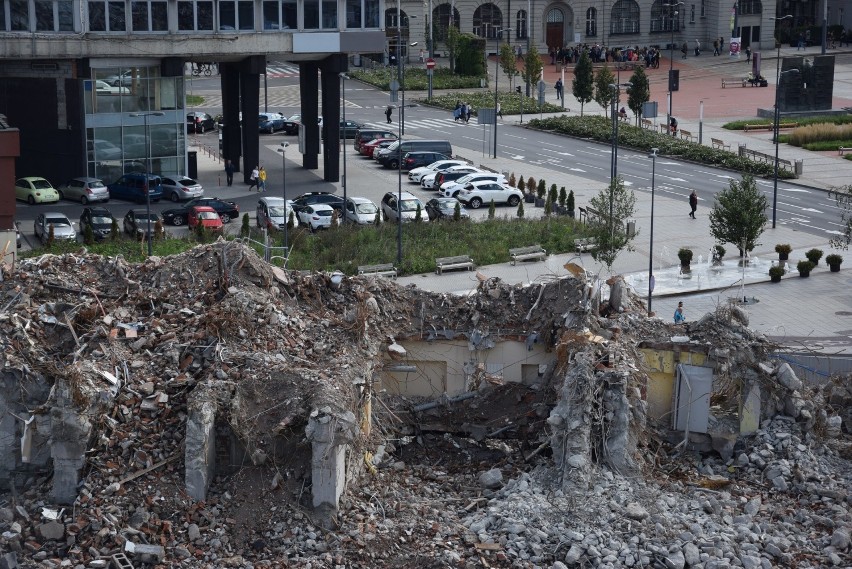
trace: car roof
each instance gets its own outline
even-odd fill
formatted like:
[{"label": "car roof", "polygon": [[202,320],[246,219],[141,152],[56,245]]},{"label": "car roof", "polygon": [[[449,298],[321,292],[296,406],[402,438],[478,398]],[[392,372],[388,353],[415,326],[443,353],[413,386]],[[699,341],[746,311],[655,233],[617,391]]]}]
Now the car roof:
[{"label": "car roof", "polygon": [[[419,199],[418,197],[411,193],[406,191],[402,191],[400,195],[401,199]],[[392,194],[396,197],[397,196],[397,192],[387,192]]]},{"label": "car roof", "polygon": [[475,187],[479,185],[488,184],[492,184],[497,183],[497,184],[502,186],[509,187],[507,184],[501,183],[495,180],[475,180],[477,181],[472,181],[467,183],[467,185],[471,185]]},{"label": "car roof", "polygon": [[208,206],[201,206],[195,205],[197,206],[192,206],[191,209],[193,209],[197,211],[198,212],[203,212],[210,211],[215,212],[215,211],[212,207]]},{"label": "car roof", "polygon": [[36,176],[31,176],[27,177],[22,177],[17,179],[22,179],[28,181],[43,180],[47,181],[45,178]]},{"label": "car roof", "polygon": [[325,203],[319,203],[317,204],[310,204],[310,206],[307,206],[312,208],[316,211],[317,210],[323,210],[327,209],[331,210],[334,208],[330,205]]},{"label": "car roof", "polygon": [[86,182],[101,181],[102,183],[102,179],[94,177],[75,177],[68,180],[71,181],[81,181]]},{"label": "car roof", "polygon": [[[148,212],[144,209],[131,209],[128,213],[132,212],[135,216],[146,216]],[[151,214],[156,216],[157,214],[156,212],[152,211],[151,210]]]},{"label": "car roof", "polygon": [[264,202],[270,204],[279,204],[283,202],[283,198],[279,197],[271,196],[267,197],[263,197],[258,201]]},{"label": "car roof", "polygon": [[49,212],[44,212],[43,214],[46,218],[49,217],[60,217],[68,220],[68,216],[64,213],[56,211],[47,211]]},{"label": "car roof", "polygon": [[96,214],[107,214],[112,215],[110,211],[108,209],[99,206],[95,207],[90,206],[84,209],[88,209],[91,213]]},{"label": "car roof", "polygon": [[358,196],[353,196],[355,197],[348,197],[348,200],[352,201],[354,203],[373,203],[367,198],[366,198]]}]

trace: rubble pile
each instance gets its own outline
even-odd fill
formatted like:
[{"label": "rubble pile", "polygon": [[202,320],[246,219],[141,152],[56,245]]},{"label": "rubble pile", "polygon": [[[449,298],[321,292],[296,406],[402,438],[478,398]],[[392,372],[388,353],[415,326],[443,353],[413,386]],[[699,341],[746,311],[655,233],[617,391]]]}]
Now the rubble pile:
[{"label": "rubble pile", "polygon": [[[770,346],[748,328],[746,314],[724,309],[683,329],[644,316],[642,302],[614,280],[610,298],[600,311],[596,288],[582,275],[521,288],[482,277],[477,293],[465,297],[429,293],[379,278],[336,278],[328,274],[284,272],[269,266],[242,244],[220,241],[168,258],[151,258],[137,265],[85,253],[25,260],[0,285],[0,335],[4,356],[0,410],[0,443],[0,492],[0,569],[7,567],[314,567],[750,567],[851,565],[848,431],[851,387],[838,382],[812,390],[769,356]],[[690,344],[713,356],[721,373],[713,395],[735,405],[738,382],[761,382],[768,402],[758,432],[738,439],[722,454],[681,447],[646,417],[647,375],[636,347],[641,343],[667,343],[685,334]],[[396,355],[399,340],[465,335],[473,352],[508,335],[552,347],[554,360],[536,384],[502,384],[481,370],[465,398],[426,401],[373,391],[375,373]],[[319,462],[338,455],[345,464],[342,495],[317,502]],[[215,454],[216,473],[204,468]]]}]

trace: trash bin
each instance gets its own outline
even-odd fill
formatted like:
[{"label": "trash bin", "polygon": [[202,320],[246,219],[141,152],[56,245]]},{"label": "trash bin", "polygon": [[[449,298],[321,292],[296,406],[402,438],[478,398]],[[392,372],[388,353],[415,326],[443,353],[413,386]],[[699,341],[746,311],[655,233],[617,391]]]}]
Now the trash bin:
[{"label": "trash bin", "polygon": [[803,173],[803,160],[795,160],[794,164],[794,168],[795,174],[798,177],[802,175]]},{"label": "trash bin", "polygon": [[197,151],[188,151],[187,153],[188,177],[197,180],[198,176]]},{"label": "trash bin", "polygon": [[361,67],[362,63],[361,62],[361,55],[359,54],[354,54],[353,59],[353,65],[356,67]]},{"label": "trash bin", "polygon": [[628,221],[627,224],[627,230],[626,228],[628,238],[632,238],[636,233],[636,222],[634,221]]}]

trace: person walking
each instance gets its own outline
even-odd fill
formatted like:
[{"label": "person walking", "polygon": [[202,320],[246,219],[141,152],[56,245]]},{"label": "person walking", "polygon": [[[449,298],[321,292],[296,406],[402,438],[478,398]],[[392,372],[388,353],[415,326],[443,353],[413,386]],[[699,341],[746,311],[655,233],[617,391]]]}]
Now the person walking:
[{"label": "person walking", "polygon": [[751,50],[750,46],[745,47],[745,51],[747,59],[747,63],[751,63]]},{"label": "person walking", "polygon": [[250,175],[250,184],[248,190],[252,192],[252,188],[257,186],[259,177],[259,166],[255,166]]},{"label": "person walking", "polygon": [[714,56],[718,56],[720,52],[719,42],[718,40],[714,40],[713,44],[714,50],[713,54]]},{"label": "person walking", "polygon": [[260,193],[266,191],[266,185],[267,173],[262,165],[260,166],[258,174],[258,192]]},{"label": "person walking", "polygon": [[686,42],[684,42],[681,47],[682,59],[686,59],[687,58],[688,46]]},{"label": "person walking", "polygon": [[561,101],[562,99],[563,87],[563,83],[561,79],[562,78],[557,79],[557,80],[555,84],[555,88],[557,95],[557,99]]},{"label": "person walking", "polygon": [[387,123],[390,124],[392,123],[392,119],[393,107],[394,106],[388,105],[385,112]]},{"label": "person walking", "polygon": [[700,40],[695,39],[694,41],[695,43],[694,54],[696,57],[701,55],[700,54],[701,45],[699,41]]},{"label": "person walking", "polygon": [[226,182],[228,187],[232,186],[234,173],[235,172],[235,168],[231,160],[227,159],[225,164]]},{"label": "person walking", "polygon": [[496,107],[496,111],[499,118],[503,119],[501,104],[502,103],[498,102]]},{"label": "person walking", "polygon": [[697,211],[698,199],[697,194],[695,190],[693,190],[689,197],[689,202],[691,209],[690,214],[689,214],[692,219],[696,219],[695,215],[696,209]]},{"label": "person walking", "polygon": [[674,116],[670,117],[669,128],[669,129],[672,136],[676,136],[677,135],[678,123],[675,117]]},{"label": "person walking", "polygon": [[684,313],[684,308],[683,303],[684,302],[680,301],[674,313],[673,319],[675,324],[679,324],[684,323],[686,319]]}]

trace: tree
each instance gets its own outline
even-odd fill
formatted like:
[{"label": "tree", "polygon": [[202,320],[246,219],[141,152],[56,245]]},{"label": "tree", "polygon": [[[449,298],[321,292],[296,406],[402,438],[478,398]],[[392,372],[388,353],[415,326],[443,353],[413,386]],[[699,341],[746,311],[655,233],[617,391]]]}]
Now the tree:
[{"label": "tree", "polygon": [[829,197],[834,197],[839,210],[841,211],[840,218],[842,227],[840,235],[833,238],[829,241],[832,247],[844,250],[848,250],[849,245],[852,240],[852,185],[832,188],[829,192]]},{"label": "tree", "polygon": [[485,40],[470,33],[460,33],[458,37],[455,52],[455,72],[461,75],[478,76],[485,76],[485,61],[484,56],[485,44]]},{"label": "tree", "polygon": [[509,43],[501,44],[500,51],[500,65],[504,74],[507,76],[510,86],[510,92],[513,88],[513,84],[514,80],[520,73],[517,68],[517,59],[514,51]]},{"label": "tree", "polygon": [[767,198],[757,187],[753,177],[744,174],[741,181],[731,180],[728,188],[718,193],[715,197],[714,205],[709,216],[711,234],[718,243],[731,243],[739,249],[741,257],[746,251],[750,251],[760,244],[756,241],[763,232],[768,219],[765,212],[768,206]]},{"label": "tree", "polygon": [[592,64],[587,52],[583,51],[574,69],[574,78],[572,82],[572,93],[576,99],[581,105],[581,117],[583,114],[584,105],[592,100],[594,95],[594,74]]},{"label": "tree", "polygon": [[615,95],[609,86],[615,82],[615,77],[606,64],[598,72],[595,78],[595,90],[594,99],[605,111],[605,116],[608,116],[609,109],[615,97]]},{"label": "tree", "polygon": [[633,112],[636,119],[636,123],[638,126],[641,115],[642,105],[646,102],[650,100],[650,91],[649,82],[642,66],[637,66],[630,80],[632,85],[629,89],[628,106]]},{"label": "tree", "polygon": [[450,25],[447,30],[445,41],[445,44],[449,53],[450,72],[455,73],[455,61],[460,39],[461,33],[454,25]]},{"label": "tree", "polygon": [[619,253],[623,250],[632,250],[631,242],[639,232],[630,237],[627,232],[625,221],[634,215],[636,198],[632,190],[627,189],[621,177],[617,176],[607,188],[601,190],[597,195],[590,199],[589,206],[599,214],[590,221],[590,236],[594,239],[596,244],[591,253],[593,258],[607,267],[608,271],[612,272],[612,266]]},{"label": "tree", "polygon": [[535,45],[531,45],[529,50],[524,57],[524,69],[521,74],[524,82],[534,86],[541,76],[543,68],[543,62]]}]

